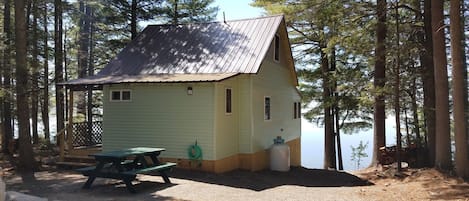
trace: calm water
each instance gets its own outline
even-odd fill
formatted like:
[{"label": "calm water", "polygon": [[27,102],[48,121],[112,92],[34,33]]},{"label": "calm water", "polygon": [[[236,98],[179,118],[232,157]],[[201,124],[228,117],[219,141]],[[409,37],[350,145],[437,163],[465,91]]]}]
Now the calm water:
[{"label": "calm water", "polygon": [[[302,166],[309,168],[323,168],[324,152],[324,132],[323,128],[319,128],[303,119],[302,124],[301,151]],[[371,128],[370,130],[357,133],[352,135],[346,134],[341,134],[342,153],[344,169],[347,170],[358,170],[356,162],[351,161],[352,151],[351,146],[357,147],[362,140],[365,145],[368,141],[368,145],[364,152],[368,155],[368,157],[362,158],[360,164],[360,168],[368,167],[371,162],[373,143],[373,132]],[[386,135],[387,144],[395,144],[395,126],[393,117],[386,119]]]}]

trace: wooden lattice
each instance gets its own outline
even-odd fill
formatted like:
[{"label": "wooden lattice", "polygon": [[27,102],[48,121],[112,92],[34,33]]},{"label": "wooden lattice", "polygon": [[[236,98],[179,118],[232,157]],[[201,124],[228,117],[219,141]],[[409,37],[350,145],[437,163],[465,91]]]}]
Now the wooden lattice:
[{"label": "wooden lattice", "polygon": [[93,146],[98,144],[102,144],[102,122],[100,121],[94,121],[96,122],[91,122],[91,125],[88,124],[88,122],[73,123],[72,130],[73,134],[72,141],[74,147],[85,146]]}]

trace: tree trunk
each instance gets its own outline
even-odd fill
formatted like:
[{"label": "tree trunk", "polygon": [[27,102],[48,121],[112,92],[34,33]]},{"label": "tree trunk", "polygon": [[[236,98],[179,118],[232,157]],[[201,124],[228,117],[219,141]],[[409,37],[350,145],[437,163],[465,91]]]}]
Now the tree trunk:
[{"label": "tree trunk", "polygon": [[435,163],[436,148],[436,133],[435,102],[435,81],[433,55],[433,36],[432,29],[431,0],[424,0],[424,20],[425,38],[424,45],[425,49],[422,53],[422,60],[423,70],[422,70],[424,98],[425,131],[426,137],[426,147],[428,151],[428,161],[427,159],[428,166],[433,167]]},{"label": "tree trunk", "polygon": [[133,40],[137,35],[137,0],[132,0],[131,5],[131,24],[130,22],[131,30],[131,39]]},{"label": "tree trunk", "polygon": [[32,46],[32,78],[31,101],[31,109],[32,129],[33,143],[36,144],[39,142],[38,127],[38,123],[39,97],[39,64],[38,57],[39,53],[38,40],[38,1],[36,0],[32,2],[32,8],[33,20],[31,34],[32,32],[32,42],[31,40]]},{"label": "tree trunk", "polygon": [[397,48],[396,55],[395,77],[394,96],[394,105],[395,112],[396,134],[396,151],[397,171],[400,172],[401,170],[401,152],[402,146],[401,142],[402,142],[401,136],[400,117],[400,51],[399,47],[400,39],[399,20],[398,5],[398,1],[396,6],[395,6],[396,28],[396,50]]},{"label": "tree trunk", "polygon": [[[89,28],[90,26],[89,33],[89,43],[88,41],[89,46],[88,69],[88,76],[92,76],[94,74],[93,59],[94,58],[93,51],[93,34],[94,30],[93,23],[93,13],[91,7],[90,8],[87,4],[86,15],[88,20]],[[92,139],[92,135],[93,109],[93,92],[92,88],[89,88],[87,94],[87,124],[89,140],[91,141]]]},{"label": "tree trunk", "polygon": [[12,39],[10,18],[11,12],[11,7],[10,0],[5,0],[4,7],[4,28],[5,38],[4,43],[5,47],[3,57],[4,55],[3,62],[3,87],[6,92],[3,99],[3,133],[2,142],[3,152],[9,153],[8,146],[9,142],[13,139],[13,134],[12,117],[11,110],[12,112],[11,102],[13,99],[12,94],[13,94],[11,86],[11,76],[12,72],[11,65],[11,41]]},{"label": "tree trunk", "polygon": [[408,109],[406,105],[403,109],[404,111],[404,120],[405,124],[406,136],[407,148],[410,148],[411,143],[411,139],[410,135],[411,135],[409,131],[409,121],[407,113],[407,109]]},{"label": "tree trunk", "polygon": [[55,24],[54,31],[55,32],[54,37],[55,45],[54,43],[55,67],[55,76],[56,98],[56,105],[57,127],[57,132],[61,131],[65,127],[64,122],[64,87],[56,84],[64,81],[63,72],[63,58],[62,35],[63,31],[62,22],[62,0],[55,0],[54,3],[55,6],[54,23]]},{"label": "tree trunk", "polygon": [[426,158],[426,154],[422,153],[421,144],[422,144],[421,140],[420,131],[420,124],[418,112],[418,108],[416,95],[417,91],[416,82],[416,76],[414,76],[412,80],[411,90],[410,94],[412,111],[413,115],[413,119],[414,131],[416,138],[415,142],[415,146],[417,149],[417,166],[421,168],[424,163],[424,159]]},{"label": "tree trunk", "polygon": [[15,0],[15,36],[16,58],[16,75],[17,109],[19,133],[19,171],[26,173],[33,172],[35,167],[35,160],[34,160],[31,142],[29,117],[28,96],[28,80],[27,57],[27,38],[26,33],[27,29],[25,11],[25,0]]},{"label": "tree trunk", "polygon": [[[337,144],[337,148],[338,166],[338,170],[343,170],[343,162],[342,151],[340,133],[340,129],[339,118],[340,116],[339,109],[337,101],[334,109],[335,117],[335,121]],[[336,92],[335,94],[336,98],[338,98],[338,94]]]},{"label": "tree trunk", "polygon": [[44,135],[47,142],[50,142],[50,136],[49,115],[49,78],[48,76],[49,72],[48,61],[49,63],[48,38],[48,33],[47,12],[47,1],[44,1],[43,25],[44,31],[44,68],[43,87],[44,85],[42,100],[43,100],[42,105],[42,118],[44,126]]},{"label": "tree trunk", "polygon": [[[334,115],[333,119],[334,123],[331,123],[335,126],[333,127],[337,142],[337,152],[338,170],[343,170],[343,164],[342,151],[340,133],[340,125],[339,120],[340,122],[339,116],[340,118],[339,109],[339,96],[337,90],[337,79],[334,79],[333,90],[334,91],[330,94],[333,94],[334,105],[333,108],[333,115]],[[336,71],[336,73],[338,72],[336,68],[336,50],[335,46],[333,46],[331,52],[331,71]],[[335,34],[336,30],[334,30]]]},{"label": "tree trunk", "polygon": [[324,123],[325,141],[324,164],[324,169],[330,169],[328,168],[336,169],[335,160],[335,147],[333,125],[333,117],[331,111],[330,100],[330,96],[329,71],[329,63],[327,54],[322,50],[327,47],[325,43],[321,43],[321,64],[323,83],[323,96],[324,116]]},{"label": "tree trunk", "polygon": [[[78,67],[78,78],[82,78],[86,77],[87,73],[88,66],[88,60],[89,38],[89,20],[87,14],[86,16],[88,5],[85,6],[84,0],[80,0],[79,3],[80,16],[79,21],[79,28],[80,32],[78,42],[79,40],[79,50],[77,55]],[[86,110],[86,106],[85,91],[78,91],[75,93],[76,97],[75,99],[76,105],[76,110],[77,114],[81,114],[85,118]]]},{"label": "tree trunk", "polygon": [[375,93],[374,114],[374,143],[373,152],[372,165],[376,165],[381,163],[379,155],[379,148],[385,146],[385,121],[386,117],[385,112],[385,100],[383,89],[385,85],[386,81],[385,74],[385,64],[386,60],[385,57],[386,21],[386,0],[377,0],[377,14],[378,20],[376,29],[377,33],[377,40],[375,54],[376,59],[375,61],[374,84]]},{"label": "tree trunk", "polygon": [[177,25],[178,23],[179,18],[178,13],[179,12],[178,9],[178,0],[175,0],[174,3],[174,9],[173,13],[174,11],[173,15],[172,24]]},{"label": "tree trunk", "polygon": [[463,33],[461,23],[461,9],[460,0],[450,0],[450,22],[451,44],[451,55],[453,83],[453,114],[454,124],[455,146],[455,165],[456,173],[461,177],[465,177],[469,176],[467,141],[467,120],[465,114],[467,99],[465,99],[467,92],[467,85],[464,74],[467,74],[466,68],[462,63],[464,51],[462,36]]},{"label": "tree trunk", "polygon": [[447,68],[447,61],[445,47],[444,19],[443,12],[443,7],[444,1],[438,0],[432,0],[432,4],[431,8],[432,18],[433,48],[433,58],[435,66],[434,76],[435,75],[435,98],[436,132],[436,150],[435,163],[436,167],[445,170],[449,170],[451,167],[450,133],[449,106],[449,94]]}]

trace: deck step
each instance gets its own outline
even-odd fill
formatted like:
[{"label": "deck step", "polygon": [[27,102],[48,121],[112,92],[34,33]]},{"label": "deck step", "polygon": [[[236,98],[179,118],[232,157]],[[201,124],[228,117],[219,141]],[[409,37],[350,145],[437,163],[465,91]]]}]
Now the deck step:
[{"label": "deck step", "polygon": [[65,155],[64,158],[67,159],[73,159],[88,160],[93,160],[94,162],[94,157],[89,156],[85,155]]},{"label": "deck step", "polygon": [[64,156],[64,162],[69,162],[86,163],[95,163],[95,161],[94,157],[89,156],[85,155],[71,155],[69,154]]},{"label": "deck step", "polygon": [[95,165],[95,163],[91,163],[77,162],[61,161],[60,161],[56,162],[57,167],[58,166],[67,167],[75,168],[82,167],[86,167]]}]

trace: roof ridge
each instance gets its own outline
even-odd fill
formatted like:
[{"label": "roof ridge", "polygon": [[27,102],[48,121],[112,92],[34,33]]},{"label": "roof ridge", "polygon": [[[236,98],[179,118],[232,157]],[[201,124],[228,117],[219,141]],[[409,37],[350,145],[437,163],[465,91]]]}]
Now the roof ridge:
[{"label": "roof ridge", "polygon": [[[150,24],[146,26],[183,26],[192,25],[211,24],[222,24],[225,22],[221,21],[213,21],[209,22],[197,22],[178,24]],[[246,21],[262,19],[266,18],[283,17],[285,16],[282,14],[276,14],[274,15],[269,15],[256,17],[250,18],[238,19],[230,20],[226,20],[226,22],[231,22]]]}]

